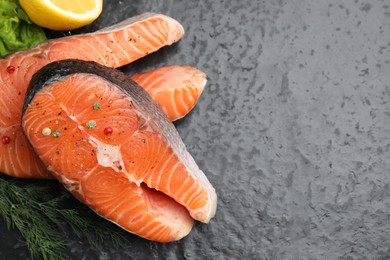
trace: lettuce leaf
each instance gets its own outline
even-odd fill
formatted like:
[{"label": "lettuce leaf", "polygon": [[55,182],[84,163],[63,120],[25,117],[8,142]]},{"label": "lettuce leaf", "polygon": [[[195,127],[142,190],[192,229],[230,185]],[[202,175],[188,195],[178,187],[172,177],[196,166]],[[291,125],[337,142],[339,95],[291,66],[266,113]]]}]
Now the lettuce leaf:
[{"label": "lettuce leaf", "polygon": [[18,0],[0,0],[0,56],[5,55],[10,52],[15,51],[22,49],[26,49],[34,46],[46,40],[47,39],[43,29],[34,24],[33,24],[19,4]]}]

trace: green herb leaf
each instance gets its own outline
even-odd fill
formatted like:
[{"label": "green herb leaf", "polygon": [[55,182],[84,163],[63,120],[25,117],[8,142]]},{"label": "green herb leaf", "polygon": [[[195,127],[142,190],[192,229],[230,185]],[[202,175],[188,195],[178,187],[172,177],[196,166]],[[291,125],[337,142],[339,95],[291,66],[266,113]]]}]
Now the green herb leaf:
[{"label": "green herb leaf", "polygon": [[103,246],[103,241],[111,240],[113,245],[117,247],[127,244],[126,232],[117,228],[112,223],[105,221],[87,207],[76,200],[56,181],[36,181],[11,179],[0,177],[0,216],[4,221],[8,229],[17,228],[20,232],[29,251],[33,259],[65,259],[63,252],[66,247],[66,242],[64,239],[63,229],[64,225],[70,227],[73,232],[77,237],[86,239],[92,248],[96,249]]},{"label": "green herb leaf", "polygon": [[46,40],[47,39],[43,29],[33,24],[19,4],[18,0],[0,0],[0,56],[5,55],[10,52],[22,49],[26,49],[34,46]]}]

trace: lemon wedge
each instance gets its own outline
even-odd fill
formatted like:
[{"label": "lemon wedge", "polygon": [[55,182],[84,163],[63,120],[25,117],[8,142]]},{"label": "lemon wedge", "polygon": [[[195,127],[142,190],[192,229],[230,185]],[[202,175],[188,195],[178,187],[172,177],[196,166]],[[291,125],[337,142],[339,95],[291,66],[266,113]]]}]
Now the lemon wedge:
[{"label": "lemon wedge", "polygon": [[54,30],[72,30],[89,24],[96,20],[101,13],[103,4],[101,0],[19,0],[20,4],[32,21],[36,24],[42,27]]}]

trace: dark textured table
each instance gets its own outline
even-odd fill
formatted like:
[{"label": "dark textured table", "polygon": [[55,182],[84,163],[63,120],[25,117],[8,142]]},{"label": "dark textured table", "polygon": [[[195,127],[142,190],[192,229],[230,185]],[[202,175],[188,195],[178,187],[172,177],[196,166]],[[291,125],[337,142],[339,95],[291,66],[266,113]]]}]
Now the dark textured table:
[{"label": "dark textured table", "polygon": [[[158,12],[169,15],[181,22],[186,30],[185,38],[174,46],[165,48],[123,69],[128,74],[135,70],[144,70],[168,64],[190,64],[208,73],[208,84],[195,109],[185,118],[175,124],[189,150],[215,187],[219,197],[217,214],[209,225],[197,223],[189,236],[178,242],[167,244],[158,244],[129,235],[130,244],[121,250],[104,249],[93,252],[84,241],[69,239],[69,259],[390,259],[390,63],[390,1],[331,0],[207,1],[123,1],[105,1],[104,13],[95,23],[73,33],[92,31],[146,11]],[[27,258],[29,252],[18,243],[19,236],[16,231],[8,232],[2,223],[0,229],[1,259]]]}]

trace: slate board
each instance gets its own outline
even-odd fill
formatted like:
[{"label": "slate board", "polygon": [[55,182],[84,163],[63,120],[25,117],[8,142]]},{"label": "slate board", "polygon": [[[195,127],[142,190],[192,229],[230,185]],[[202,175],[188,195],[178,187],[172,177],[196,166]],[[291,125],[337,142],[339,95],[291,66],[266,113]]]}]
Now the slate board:
[{"label": "slate board", "polygon": [[[173,17],[183,24],[186,34],[184,40],[121,69],[128,74],[169,64],[186,64],[197,67],[208,73],[208,84],[194,111],[176,125],[188,149],[215,187],[219,197],[216,218],[208,225],[197,223],[189,236],[178,242],[167,244],[158,244],[129,235],[130,243],[122,250],[103,249],[93,252],[84,241],[69,239],[69,259],[390,259],[390,198],[389,194],[390,168],[390,1],[285,0],[254,1],[250,0],[216,1],[110,1],[106,0],[102,16],[93,24],[71,34],[94,31],[145,11],[159,12]],[[8,232],[2,222],[0,228],[0,259],[25,259],[29,254],[19,241],[18,232]],[[69,34],[48,32],[49,37],[57,37]]]}]

